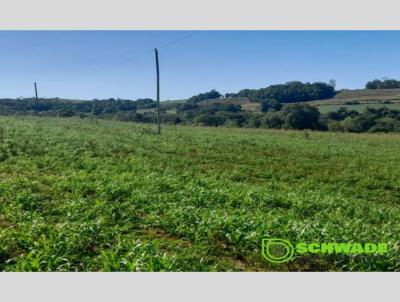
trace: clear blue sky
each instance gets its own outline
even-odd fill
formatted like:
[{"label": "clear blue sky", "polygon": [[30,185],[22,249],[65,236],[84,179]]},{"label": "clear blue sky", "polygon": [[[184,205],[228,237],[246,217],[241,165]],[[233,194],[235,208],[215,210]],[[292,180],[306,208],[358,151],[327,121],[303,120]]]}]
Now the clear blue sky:
[{"label": "clear blue sky", "polygon": [[273,84],[296,80],[315,82],[336,79],[338,88],[362,88],[368,80],[385,77],[400,79],[400,31],[0,31],[0,97],[29,97],[33,95],[33,81],[38,82],[40,96],[87,99],[116,97],[132,99],[148,97],[155,98],[155,66],[153,49],[158,46],[160,54],[161,82],[161,100],[186,98],[198,93],[216,89],[222,93],[235,92],[245,88],[260,88]]}]

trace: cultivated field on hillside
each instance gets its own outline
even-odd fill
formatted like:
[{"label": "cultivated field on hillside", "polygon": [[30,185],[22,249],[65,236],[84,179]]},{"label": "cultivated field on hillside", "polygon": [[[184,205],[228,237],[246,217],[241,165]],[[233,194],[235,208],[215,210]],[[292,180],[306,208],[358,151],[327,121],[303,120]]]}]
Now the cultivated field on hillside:
[{"label": "cultivated field on hillside", "polygon": [[326,103],[327,101],[331,104],[341,104],[345,102],[362,101],[367,101],[374,102],[390,100],[400,100],[400,89],[357,89],[353,90],[344,90],[340,91],[336,94],[334,98],[326,100],[319,100],[307,102],[310,104],[320,105]]},{"label": "cultivated field on hillside", "polygon": [[338,110],[340,107],[344,107],[350,110],[355,110],[361,113],[366,107],[375,108],[379,108],[386,107],[390,109],[400,110],[400,89],[361,89],[357,90],[344,90],[337,93],[333,99],[321,100],[306,102],[307,104],[317,106],[321,113],[325,113]]},{"label": "cultivated field on hillside", "polygon": [[[164,128],[161,136],[154,135],[152,127],[140,124],[84,119],[0,117],[0,270],[9,271],[305,271],[400,271],[399,245],[400,236],[400,134],[353,134],[291,131],[173,126]],[[283,264],[270,264],[261,255],[261,239],[272,237],[284,238],[293,242],[388,242],[390,247],[390,254],[379,256],[310,255],[296,257],[293,261]]]},{"label": "cultivated field on hillside", "polygon": [[362,113],[367,107],[376,109],[385,107],[392,110],[400,110],[400,102],[396,103],[388,103],[390,104],[379,102],[375,102],[377,103],[362,103],[358,104],[328,105],[324,105],[318,106],[318,110],[322,113],[325,113],[333,111],[337,111],[338,109],[343,107],[349,110],[354,110],[360,112],[358,113]]}]

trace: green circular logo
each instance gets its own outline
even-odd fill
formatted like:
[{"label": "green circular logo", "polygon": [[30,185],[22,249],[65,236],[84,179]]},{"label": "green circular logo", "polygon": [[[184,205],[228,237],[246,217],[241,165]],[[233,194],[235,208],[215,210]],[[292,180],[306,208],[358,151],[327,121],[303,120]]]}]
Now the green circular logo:
[{"label": "green circular logo", "polygon": [[277,238],[272,238],[268,239],[262,239],[262,254],[264,258],[273,263],[281,263],[286,262],[293,258],[294,252],[294,248],[292,244],[288,241],[283,239]]}]

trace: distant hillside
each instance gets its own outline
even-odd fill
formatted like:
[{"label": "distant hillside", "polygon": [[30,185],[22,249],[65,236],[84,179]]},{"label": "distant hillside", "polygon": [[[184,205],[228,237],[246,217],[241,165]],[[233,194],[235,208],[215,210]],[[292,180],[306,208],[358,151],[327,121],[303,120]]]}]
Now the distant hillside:
[{"label": "distant hillside", "polygon": [[367,107],[375,109],[385,107],[391,109],[400,110],[400,89],[359,89],[357,90],[344,90],[337,93],[334,98],[322,100],[310,101],[306,103],[317,107],[321,113],[325,113],[338,110],[341,107],[345,107],[350,110],[361,112]]},{"label": "distant hillside", "polygon": [[329,103],[330,104],[343,104],[346,102],[352,102],[356,101],[361,102],[368,102],[375,103],[373,102],[392,101],[400,101],[400,89],[374,89],[376,90],[368,89],[359,89],[355,90],[343,90],[338,92],[333,98],[329,99],[310,101],[306,103],[318,105],[325,104]]},{"label": "distant hillside", "polygon": [[[381,107],[385,105],[388,107],[394,107],[400,106],[400,89],[378,89],[374,90],[370,89],[358,89],[356,90],[343,90],[338,92],[333,98],[327,99],[304,102],[298,102],[301,103],[306,103],[318,107],[322,113],[323,112],[334,110],[342,106],[364,107],[368,104],[373,105],[370,107]],[[251,101],[246,97],[239,98],[222,98],[205,100],[198,102],[199,107],[203,107],[214,106],[220,104],[228,105],[229,104],[240,105],[244,111],[255,112],[260,112],[260,102]],[[171,107],[184,103],[183,99],[178,101],[161,102],[162,106]],[[356,103],[360,103],[365,106],[357,106]],[[388,103],[396,103],[394,104],[386,104]]]},{"label": "distant hillside", "polygon": [[[392,109],[396,109],[400,110],[400,89],[358,89],[354,90],[344,90],[337,92],[333,98],[327,99],[304,102],[298,102],[301,103],[305,103],[317,107],[322,114],[330,111],[335,111],[341,107],[345,107],[351,109],[361,112],[363,111],[365,107],[377,108],[386,107]],[[252,101],[245,97],[239,97],[223,98],[202,100],[197,103],[198,107],[203,109],[222,105],[240,105],[242,110],[245,112],[254,113],[261,113],[260,108],[260,102]],[[185,100],[180,100],[178,101],[167,101],[161,103],[161,107],[165,107],[168,108],[169,112],[175,112],[175,108],[185,102]],[[148,109],[148,111],[152,111],[155,109]]]}]

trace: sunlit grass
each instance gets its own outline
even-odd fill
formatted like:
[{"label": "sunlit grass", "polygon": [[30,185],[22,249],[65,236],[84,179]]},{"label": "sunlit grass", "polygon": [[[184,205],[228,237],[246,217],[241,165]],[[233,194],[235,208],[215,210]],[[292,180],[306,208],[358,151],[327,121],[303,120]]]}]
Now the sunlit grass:
[{"label": "sunlit grass", "polygon": [[[400,134],[345,134],[310,132],[309,139],[300,131],[190,127],[165,127],[161,136],[153,134],[153,127],[138,124],[95,120],[36,118],[1,118],[0,123],[0,270],[11,271],[131,271],[322,270],[391,271],[400,269],[399,249],[400,229]],[[383,256],[302,256],[286,264],[272,265],[261,257],[261,239],[278,236],[292,241],[325,242],[390,242],[390,254]]]}]

